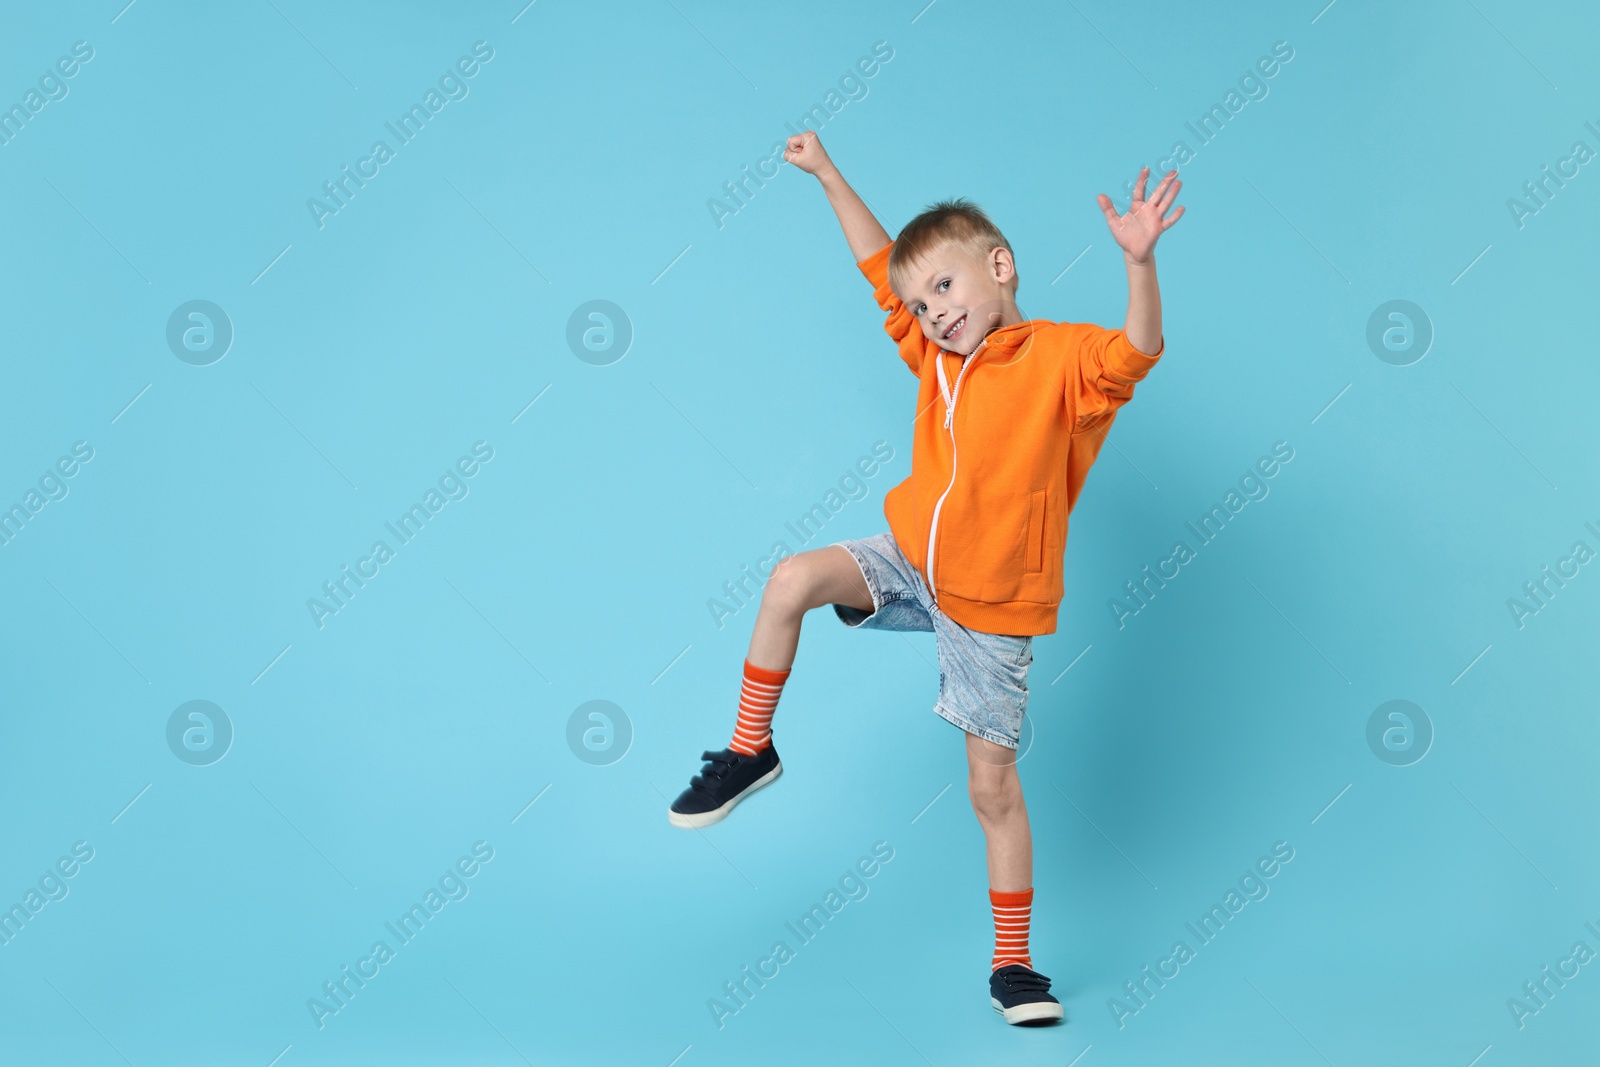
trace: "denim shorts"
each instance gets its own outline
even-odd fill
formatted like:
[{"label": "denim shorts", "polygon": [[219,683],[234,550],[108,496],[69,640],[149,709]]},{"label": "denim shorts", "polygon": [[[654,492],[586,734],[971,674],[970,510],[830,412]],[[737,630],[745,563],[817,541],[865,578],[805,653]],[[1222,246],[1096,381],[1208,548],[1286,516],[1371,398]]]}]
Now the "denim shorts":
[{"label": "denim shorts", "polygon": [[940,676],[935,713],[971,734],[1012,749],[1018,748],[1028,696],[1026,676],[1033,659],[1032,636],[997,635],[967,628],[948,617],[933,601],[921,573],[905,558],[890,531],[868,537],[832,543],[849,551],[861,569],[875,607],[871,613],[840,603],[831,606],[847,626],[895,631],[928,630],[935,634]]}]

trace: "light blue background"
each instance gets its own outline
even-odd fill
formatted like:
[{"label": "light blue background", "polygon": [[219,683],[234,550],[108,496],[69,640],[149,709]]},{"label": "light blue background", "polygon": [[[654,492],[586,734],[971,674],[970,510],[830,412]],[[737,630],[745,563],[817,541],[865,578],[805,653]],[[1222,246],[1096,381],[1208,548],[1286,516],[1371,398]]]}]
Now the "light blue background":
[{"label": "light blue background", "polygon": [[[1549,1064],[1596,1046],[1600,975],[1591,963],[1519,1030],[1505,1003],[1600,924],[1594,651],[1600,580],[1587,566],[1519,630],[1505,603],[1599,524],[1592,319],[1600,177],[1589,164],[1519,229],[1506,203],[1600,124],[1591,8],[1504,2],[1169,5],[718,3],[210,4],[6,5],[0,102],[15,102],[79,39],[95,56],[0,152],[6,214],[0,502],[9,507],[81,439],[95,455],[0,553],[5,836],[0,904],[16,902],[79,840],[95,855],[0,952],[6,1062],[95,1064],[732,1063],[1301,1064]],[[719,228],[707,205],[881,40],[895,53],[821,132],[828,149],[892,234],[931,200],[968,194],[990,211],[1016,249],[1026,316],[1122,325],[1126,276],[1095,201],[1161,158],[1279,40],[1295,55],[1182,171],[1185,217],[1158,244],[1167,352],[1120,418],[1074,512],[1058,632],[1036,640],[1024,781],[1035,840],[1034,961],[1067,1006],[1065,1027],[1007,1028],[987,1003],[991,925],[981,832],[967,802],[960,732],[935,717],[932,635],[860,634],[814,612],[775,722],[787,774],[725,823],[697,834],[668,827],[665,804],[730,733],[754,605],[717,628],[706,602],[781,538],[803,548],[883,530],[882,493],[909,474],[913,388],[816,183],[789,166]],[[1279,840],[1296,850],[1269,889],[1120,1029],[1106,1005]],[[495,850],[468,887],[319,1031],[305,1005],[478,840]],[[1119,629],[1107,604],[1280,440],[1295,458],[1145,609]],[[321,630],[305,605],[480,439],[495,458]],[[480,39],[495,57],[320,230],[305,204]],[[880,840],[895,858],[722,1029],[706,1006]],[[196,368],[166,348],[167,317],[191,298],[224,307],[237,334],[225,359]],[[191,767],[166,747],[167,717],[195,698],[221,705],[237,733],[221,762]],[[1423,707],[1437,735],[1420,763],[1388,766],[1365,742],[1372,710],[1402,697]],[[1436,334],[1420,362],[1393,367],[1366,346],[1368,316],[1393,298],[1421,305]],[[594,367],[567,347],[567,318],[589,299],[615,301],[635,329],[624,359]],[[567,747],[568,717],[595,698],[617,703],[635,734],[621,761],[592,767]],[[784,531],[881,439],[895,456],[808,546]]]}]

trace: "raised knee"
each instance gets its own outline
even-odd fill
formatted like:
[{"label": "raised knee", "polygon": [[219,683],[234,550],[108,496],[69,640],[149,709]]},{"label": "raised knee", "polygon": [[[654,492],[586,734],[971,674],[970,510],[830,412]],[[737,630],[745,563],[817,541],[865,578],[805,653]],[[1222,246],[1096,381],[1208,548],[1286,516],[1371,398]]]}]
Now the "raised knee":
[{"label": "raised knee", "polygon": [[804,562],[797,556],[787,556],[780,560],[769,576],[762,594],[762,603],[787,612],[803,612],[813,605],[809,604],[811,584]]}]

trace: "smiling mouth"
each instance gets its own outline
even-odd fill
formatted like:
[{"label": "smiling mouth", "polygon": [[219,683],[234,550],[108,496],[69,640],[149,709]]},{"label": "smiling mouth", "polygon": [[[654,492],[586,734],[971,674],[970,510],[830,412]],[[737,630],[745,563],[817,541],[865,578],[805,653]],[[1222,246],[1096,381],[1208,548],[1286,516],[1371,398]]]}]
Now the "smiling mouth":
[{"label": "smiling mouth", "polygon": [[963,315],[943,334],[942,339],[947,340],[953,339],[956,336],[963,330],[967,315]]}]

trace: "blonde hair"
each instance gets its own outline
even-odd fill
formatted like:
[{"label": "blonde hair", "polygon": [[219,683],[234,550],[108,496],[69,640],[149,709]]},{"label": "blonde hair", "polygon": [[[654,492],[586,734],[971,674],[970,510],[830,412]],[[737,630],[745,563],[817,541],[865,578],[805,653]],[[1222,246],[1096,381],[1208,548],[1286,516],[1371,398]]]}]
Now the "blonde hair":
[{"label": "blonde hair", "polygon": [[[888,260],[888,273],[891,289],[898,291],[907,279],[906,270],[940,248],[952,245],[975,259],[985,260],[994,248],[1003,247],[1014,256],[1009,242],[981,208],[963,197],[935,202],[907,223],[894,240]],[[1015,270],[1009,286],[1013,298],[1021,279]]]}]

